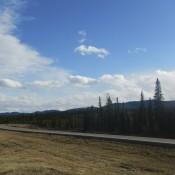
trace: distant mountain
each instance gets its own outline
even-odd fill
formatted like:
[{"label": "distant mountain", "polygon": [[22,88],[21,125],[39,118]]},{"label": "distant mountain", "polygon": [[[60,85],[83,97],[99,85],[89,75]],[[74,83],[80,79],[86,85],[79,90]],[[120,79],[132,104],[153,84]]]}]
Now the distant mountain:
[{"label": "distant mountain", "polygon": [[165,107],[170,108],[175,108],[175,101],[164,101],[164,103]]},{"label": "distant mountain", "polygon": [[[92,106],[90,107],[86,107],[70,109],[65,111],[53,110],[37,111],[32,113],[28,113],[12,112],[0,113],[0,116],[18,116],[34,114],[45,115],[52,114],[50,115],[63,112],[81,112],[94,108],[92,109],[96,110],[99,108]],[[139,108],[140,102],[138,101],[132,101],[124,103],[125,108],[129,109],[127,110],[131,110],[138,109]],[[165,107],[165,108],[172,109],[174,108],[175,110],[175,101],[164,101],[163,103]],[[148,99],[146,102],[145,100],[145,106],[147,107],[149,103]],[[123,103],[119,103],[119,107],[122,107]],[[113,103],[113,105],[116,105],[116,103]],[[154,103],[154,101],[151,102]]]},{"label": "distant mountain", "polygon": [[[125,108],[128,108],[126,109],[131,110],[138,109],[140,104],[140,101],[132,101],[124,103],[123,103],[119,103],[119,107],[123,107],[121,106],[124,104]],[[175,101],[163,101],[164,106],[169,109],[171,109],[175,108]],[[73,112],[76,111],[84,111],[92,108],[94,109],[98,109],[97,107],[91,106],[93,107],[88,107],[84,108],[86,107],[81,108],[77,108],[66,110],[67,111]],[[147,99],[145,102],[145,107],[147,107],[149,103],[149,102]],[[152,104],[154,104],[154,101],[152,101]],[[116,103],[113,103],[113,105],[116,105]]]},{"label": "distant mountain", "polygon": [[76,111],[81,112],[85,111],[89,109],[92,109],[93,107],[94,110],[99,108],[98,107],[90,106],[92,107],[88,107],[76,108],[65,110],[68,112],[72,112]]},{"label": "distant mountain", "polygon": [[20,112],[3,112],[5,113],[0,113],[1,116],[15,116],[21,114]]},{"label": "distant mountain", "polygon": [[17,112],[8,112],[0,113],[0,116],[20,116],[34,114],[40,114],[38,115],[42,114],[40,115],[45,114],[51,114],[61,112],[58,110],[46,110],[44,111],[38,111],[29,113]]},{"label": "distant mountain", "polygon": [[33,112],[39,114],[46,113],[44,114],[53,113],[62,112],[58,110],[47,110],[43,111],[39,111]]}]

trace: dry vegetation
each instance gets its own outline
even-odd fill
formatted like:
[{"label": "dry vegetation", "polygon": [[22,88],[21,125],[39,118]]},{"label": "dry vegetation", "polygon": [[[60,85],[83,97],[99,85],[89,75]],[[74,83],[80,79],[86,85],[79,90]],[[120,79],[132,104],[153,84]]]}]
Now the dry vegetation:
[{"label": "dry vegetation", "polygon": [[171,149],[147,146],[140,145],[136,145],[103,141],[99,141],[69,137],[48,135],[34,134],[0,131],[0,174],[7,175],[77,175],[145,175],[171,175],[175,174],[175,149]]}]

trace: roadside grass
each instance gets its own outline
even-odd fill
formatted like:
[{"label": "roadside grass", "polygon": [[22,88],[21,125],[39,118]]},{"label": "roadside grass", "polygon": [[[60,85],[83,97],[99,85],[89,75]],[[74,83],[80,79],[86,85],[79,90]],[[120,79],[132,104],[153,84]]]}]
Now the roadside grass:
[{"label": "roadside grass", "polygon": [[0,175],[72,175],[171,175],[175,174],[175,149],[172,149],[151,146],[147,146],[136,144],[131,144],[105,141],[101,141],[71,137],[70,137],[40,134],[18,133],[19,132],[0,131]]}]

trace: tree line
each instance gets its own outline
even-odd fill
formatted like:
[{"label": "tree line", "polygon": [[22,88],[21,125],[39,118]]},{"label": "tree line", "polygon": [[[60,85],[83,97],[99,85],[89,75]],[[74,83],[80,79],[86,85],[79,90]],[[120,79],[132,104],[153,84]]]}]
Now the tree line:
[{"label": "tree line", "polygon": [[109,93],[106,98],[106,103],[103,107],[101,97],[99,97],[98,102],[98,107],[90,107],[71,110],[64,111],[58,112],[60,111],[37,112],[30,114],[18,114],[11,116],[0,116],[0,123],[24,123],[31,124],[51,129],[55,129],[77,131],[86,132],[109,133],[117,134],[138,135],[147,136],[168,137],[175,138],[175,108],[168,108],[164,106],[164,97],[162,92],[161,85],[159,79],[157,79],[155,85],[155,90],[153,99],[145,100],[143,91],[141,92],[139,106],[134,108],[128,108],[125,103],[119,103],[118,97],[116,98],[116,102],[113,103]]}]

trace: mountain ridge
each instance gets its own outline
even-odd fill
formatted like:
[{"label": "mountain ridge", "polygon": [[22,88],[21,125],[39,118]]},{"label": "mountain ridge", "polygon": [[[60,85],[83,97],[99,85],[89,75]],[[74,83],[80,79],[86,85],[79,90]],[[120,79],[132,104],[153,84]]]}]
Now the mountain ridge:
[{"label": "mountain ridge", "polygon": [[[74,108],[61,111],[62,110],[47,110],[31,112],[6,112],[0,113],[0,116],[15,116],[21,114],[21,115],[24,114],[45,114],[54,113],[67,112],[80,111],[84,111],[91,108],[98,109],[98,107],[92,106],[85,107],[75,108]],[[122,107],[123,105],[129,110],[134,110],[139,108],[140,102],[141,101],[129,101],[127,102],[119,103],[119,107]],[[163,101],[163,106],[164,104],[165,108],[172,109],[174,108],[175,110],[175,100],[170,100],[172,101]],[[149,103],[149,100],[145,100],[145,107],[147,107]],[[152,101],[152,105],[154,103],[153,99]],[[113,103],[113,106],[117,104],[115,103]]]}]

